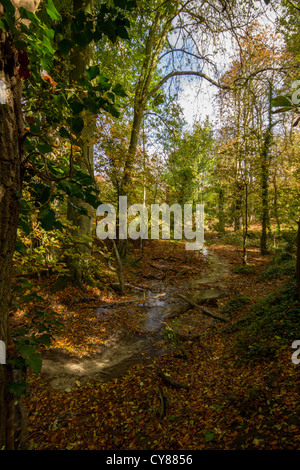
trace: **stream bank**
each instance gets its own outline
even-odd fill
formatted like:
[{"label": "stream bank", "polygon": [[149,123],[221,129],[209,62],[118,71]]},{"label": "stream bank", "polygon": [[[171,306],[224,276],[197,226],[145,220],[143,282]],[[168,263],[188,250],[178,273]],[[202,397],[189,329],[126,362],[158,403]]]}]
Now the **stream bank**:
[{"label": "stream bank", "polygon": [[[43,353],[42,375],[52,388],[58,390],[69,390],[91,380],[108,381],[123,376],[132,365],[142,362],[147,362],[168,351],[168,344],[163,327],[168,324],[176,317],[174,332],[179,334],[187,329],[187,318],[185,314],[191,307],[189,300],[197,304],[203,304],[217,308],[219,299],[226,295],[222,281],[227,275],[229,271],[228,264],[216,254],[204,247],[202,251],[196,254],[200,264],[204,257],[209,267],[200,275],[178,286],[166,286],[163,280],[150,280],[146,290],[138,298],[128,301],[127,308],[134,304],[139,313],[136,331],[132,332],[125,329],[118,329],[108,340],[93,357],[80,358],[72,357],[67,351],[59,349],[50,349]],[[199,313],[189,313],[188,320],[188,334],[214,326],[216,320]],[[113,310],[118,309],[118,304],[106,304],[98,309],[97,314],[100,322],[111,322]],[[187,300],[180,298],[178,294],[184,295]],[[162,259],[161,269],[164,263]]]}]

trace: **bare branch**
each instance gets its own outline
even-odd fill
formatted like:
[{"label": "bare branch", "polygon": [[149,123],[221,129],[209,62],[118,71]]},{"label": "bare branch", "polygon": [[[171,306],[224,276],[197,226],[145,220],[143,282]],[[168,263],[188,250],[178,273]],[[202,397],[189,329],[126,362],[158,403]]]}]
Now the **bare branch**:
[{"label": "bare branch", "polygon": [[220,84],[222,83],[217,82],[207,75],[205,73],[196,71],[175,71],[171,72],[167,75],[150,91],[150,95],[152,96],[161,88],[163,84],[169,80],[171,78],[177,76],[197,76],[203,78],[213,85],[221,89],[225,90],[229,90],[233,89],[232,87],[225,85]]}]

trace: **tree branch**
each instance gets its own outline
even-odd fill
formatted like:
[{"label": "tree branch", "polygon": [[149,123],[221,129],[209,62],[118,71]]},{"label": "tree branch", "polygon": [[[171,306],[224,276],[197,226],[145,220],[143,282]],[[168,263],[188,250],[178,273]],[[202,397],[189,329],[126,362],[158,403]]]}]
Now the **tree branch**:
[{"label": "tree branch", "polygon": [[150,95],[153,96],[161,87],[161,86],[171,78],[177,76],[197,76],[203,78],[213,85],[216,86],[221,89],[226,90],[232,90],[232,87],[225,85],[223,85],[218,82],[217,82],[202,72],[192,71],[175,71],[171,72],[167,75],[150,91]]}]

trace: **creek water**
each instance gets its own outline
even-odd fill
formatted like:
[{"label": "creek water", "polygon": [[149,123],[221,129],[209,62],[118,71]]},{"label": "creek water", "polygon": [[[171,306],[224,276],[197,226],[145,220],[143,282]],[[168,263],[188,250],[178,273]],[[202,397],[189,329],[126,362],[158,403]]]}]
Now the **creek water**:
[{"label": "creek water", "polygon": [[[77,386],[76,382],[84,383],[92,380],[109,381],[116,377],[122,377],[132,365],[142,362],[148,362],[167,351],[168,346],[163,327],[174,315],[187,310],[188,302],[178,297],[178,293],[183,293],[188,299],[192,299],[196,303],[207,301],[215,301],[224,294],[224,287],[222,283],[228,272],[228,266],[218,255],[204,247],[202,251],[198,253],[199,259],[204,256],[208,262],[208,267],[199,277],[175,287],[167,287],[163,281],[156,280],[151,282],[148,289],[134,302],[135,307],[141,314],[137,330],[141,333],[132,333],[126,330],[118,330],[106,343],[102,350],[92,358],[74,358],[65,351],[52,349],[44,353],[42,367],[42,374],[49,383],[52,388],[69,390]],[[214,320],[205,318],[197,313],[195,317],[189,315],[188,322],[191,327],[210,327]],[[117,303],[113,306],[100,307],[97,312],[100,321],[110,321],[111,309],[118,308]]]}]

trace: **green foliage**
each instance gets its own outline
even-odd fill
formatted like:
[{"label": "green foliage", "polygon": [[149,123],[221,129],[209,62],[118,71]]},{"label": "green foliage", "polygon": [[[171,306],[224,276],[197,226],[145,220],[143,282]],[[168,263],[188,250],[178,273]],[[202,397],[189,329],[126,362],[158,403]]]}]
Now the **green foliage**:
[{"label": "green foliage", "polygon": [[296,278],[296,256],[297,234],[292,231],[282,233],[281,237],[282,244],[282,248],[278,249],[276,253],[271,260],[266,266],[260,277],[262,279],[273,279],[280,278],[284,276],[294,279]]},{"label": "green foliage", "polygon": [[211,124],[207,118],[204,124],[196,123],[191,131],[186,131],[176,136],[169,136],[169,140],[174,149],[170,154],[168,164],[168,168],[165,174],[165,179],[169,186],[172,193],[172,198],[174,202],[182,203],[189,203],[203,199],[204,188],[208,183],[207,174],[212,168],[213,163],[212,154],[214,142]]},{"label": "green foliage", "polygon": [[[95,208],[99,204],[97,187],[90,175],[74,165],[74,151],[78,151],[86,126],[86,120],[89,113],[96,115],[102,110],[118,117],[117,97],[127,97],[120,83],[112,85],[108,76],[103,73],[98,66],[91,66],[75,85],[70,89],[70,55],[73,50],[84,49],[93,42],[97,42],[104,36],[114,43],[119,38],[127,40],[130,23],[124,12],[136,7],[136,1],[117,0],[110,6],[102,3],[97,14],[82,10],[78,12],[58,11],[52,0],[47,0],[34,14],[24,8],[19,9],[21,20],[30,20],[30,25],[22,21],[16,24],[14,7],[10,0],[4,0],[2,4],[5,10],[0,22],[0,28],[10,33],[19,54],[20,76],[24,81],[24,112],[27,133],[24,140],[26,161],[23,195],[18,195],[20,200],[20,213],[18,237],[15,255],[17,267],[23,275],[39,273],[44,269],[55,271],[58,276],[64,273],[65,265],[57,260],[51,251],[66,227],[56,209],[56,203],[60,201],[60,209],[65,202],[66,197],[74,197]],[[14,332],[16,352],[9,360],[14,369],[20,372],[22,379],[10,386],[11,391],[19,396],[26,389],[26,371],[29,366],[37,375],[41,368],[40,347],[50,342],[54,324],[53,313],[34,311],[31,315],[31,326]],[[39,298],[28,281],[24,280],[15,287],[12,306],[18,307],[18,302],[25,303],[38,302]],[[59,147],[55,142],[58,132],[60,137]],[[82,214],[86,208],[79,207]],[[38,246],[32,243],[38,239]]]},{"label": "green foliage", "polygon": [[234,272],[238,274],[243,274],[248,275],[254,274],[256,269],[254,265],[249,265],[248,264],[244,265],[236,266],[233,270]]},{"label": "green foliage", "polygon": [[236,296],[232,298],[226,303],[226,304],[224,308],[224,312],[229,312],[227,313],[233,312],[239,310],[250,303],[251,301],[251,299],[247,296]]},{"label": "green foliage", "polygon": [[256,303],[246,315],[243,320],[239,323],[237,339],[235,345],[240,360],[246,361],[251,360],[258,360],[263,357],[275,356],[282,346],[286,345],[300,335],[300,318],[299,314],[300,308],[295,282],[291,282],[282,289],[270,296]]},{"label": "green foliage", "polygon": [[295,277],[296,273],[296,263],[295,259],[283,259],[280,255],[274,257],[272,261],[267,265],[260,277],[262,279],[275,279],[280,278],[284,276]]},{"label": "green foliage", "polygon": [[226,233],[223,235],[221,237],[222,242],[226,244],[231,244],[237,246],[242,246],[242,239],[241,234],[237,233],[233,232],[235,233]]},{"label": "green foliage", "polygon": [[48,312],[44,311],[40,311],[31,305],[37,302],[43,300],[34,289],[34,287],[26,278],[19,278],[17,283],[13,287],[11,304],[14,309],[27,306],[27,315],[30,315],[30,322],[26,322],[23,326],[14,330],[14,336],[13,340],[15,347],[15,351],[8,359],[7,364],[13,367],[14,370],[18,372],[18,380],[9,385],[10,392],[19,397],[25,392],[27,387],[26,378],[26,374],[28,366],[37,376],[40,372],[42,364],[40,348],[50,345],[53,334],[61,324],[57,319],[58,314],[53,311]]}]

